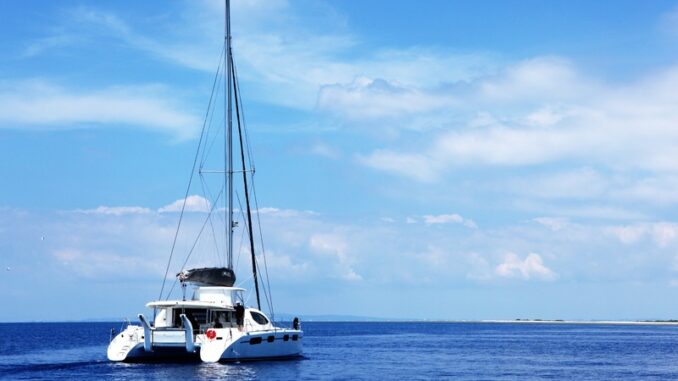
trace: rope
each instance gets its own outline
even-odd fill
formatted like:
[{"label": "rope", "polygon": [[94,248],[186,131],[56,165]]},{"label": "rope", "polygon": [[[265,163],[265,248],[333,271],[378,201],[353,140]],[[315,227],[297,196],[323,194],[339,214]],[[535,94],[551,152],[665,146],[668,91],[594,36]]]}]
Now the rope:
[{"label": "rope", "polygon": [[182,223],[188,196],[191,186],[199,156],[200,150],[205,133],[205,128],[207,124],[207,119],[212,105],[212,101],[218,77],[221,67],[221,57],[219,63],[215,76],[209,101],[202,127],[198,146],[193,163],[187,187],[183,201],[178,223],[173,240],[169,258],[166,267],[161,288],[159,298],[161,301],[164,290],[169,270],[175,249],[180,228]]},{"label": "rope", "polygon": [[239,85],[239,81],[236,80],[237,76],[237,67],[234,60],[231,57],[232,63],[232,69],[234,72],[234,83],[237,89],[237,95],[240,108],[240,116],[242,123],[247,151],[247,158],[249,166],[252,171],[250,174],[252,194],[253,194],[255,203],[257,224],[261,248],[261,255],[264,260],[264,271],[266,279],[265,287],[262,287],[271,315],[272,322],[274,319],[274,314],[273,303],[270,284],[270,279],[267,267],[267,261],[260,217],[258,201],[256,193],[256,188],[254,178],[255,171],[254,159],[249,139],[248,131],[245,116],[244,106],[241,98],[242,94]]},{"label": "rope", "polygon": [[[219,199],[223,193],[223,187],[215,201],[210,209],[209,213],[196,237],[192,246],[186,258],[181,267],[183,269],[187,263],[193,252],[207,224],[210,219],[210,217],[216,206]],[[175,278],[172,286],[168,294],[168,299],[178,280]]]}]

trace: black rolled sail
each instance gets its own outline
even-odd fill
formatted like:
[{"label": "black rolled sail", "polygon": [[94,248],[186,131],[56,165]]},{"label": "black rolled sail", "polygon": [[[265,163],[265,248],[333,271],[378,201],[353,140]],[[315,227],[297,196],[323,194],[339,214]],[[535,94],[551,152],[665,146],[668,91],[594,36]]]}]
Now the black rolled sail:
[{"label": "black rolled sail", "polygon": [[232,269],[225,267],[213,267],[209,268],[202,268],[185,270],[176,275],[181,282],[189,282],[201,286],[232,287],[234,284],[236,279],[234,271]]}]

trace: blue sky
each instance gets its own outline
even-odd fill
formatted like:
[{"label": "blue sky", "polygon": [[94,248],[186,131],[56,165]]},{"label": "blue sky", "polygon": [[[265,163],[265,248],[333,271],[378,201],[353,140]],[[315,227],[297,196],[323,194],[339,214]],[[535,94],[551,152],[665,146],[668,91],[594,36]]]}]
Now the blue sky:
[{"label": "blue sky", "polygon": [[[336,1],[233,1],[234,51],[257,169],[257,188],[275,310],[293,314],[338,314],[421,319],[511,319],[516,318],[625,319],[675,318],[678,314],[678,194],[678,2],[497,1],[358,2]],[[127,2],[7,1],[0,3],[0,258],[4,311],[0,321],[120,318],[144,311],[143,304],[157,297],[178,216],[175,205],[184,193],[221,48],[223,24],[222,1]],[[186,253],[206,214],[199,188],[192,190],[185,236],[180,236],[179,253]],[[201,242],[192,265],[210,264],[215,252]],[[248,288],[246,264],[238,259],[240,278]]]}]

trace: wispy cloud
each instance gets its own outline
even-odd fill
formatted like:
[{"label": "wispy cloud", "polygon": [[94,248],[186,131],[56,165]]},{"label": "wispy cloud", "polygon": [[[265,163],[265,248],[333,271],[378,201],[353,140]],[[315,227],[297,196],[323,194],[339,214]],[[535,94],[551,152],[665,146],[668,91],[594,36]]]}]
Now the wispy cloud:
[{"label": "wispy cloud", "polygon": [[[211,72],[215,70],[215,51],[218,55],[219,47],[219,38],[208,39],[202,34],[203,30],[199,27],[191,27],[183,30],[199,43],[192,42],[185,37],[178,40],[165,40],[148,36],[138,31],[125,20],[114,13],[100,9],[89,7],[79,7],[71,9],[68,13],[70,22],[86,30],[92,35],[103,35],[118,39],[124,43],[130,48],[146,52],[151,55],[160,59],[193,69]],[[169,24],[163,28],[172,28]],[[172,36],[177,35],[173,31]]]},{"label": "wispy cloud", "polygon": [[0,128],[52,129],[95,128],[103,126],[135,127],[165,132],[182,139],[194,136],[200,125],[199,119],[180,105],[181,103],[170,95],[168,89],[158,85],[138,86],[118,86],[96,90],[80,90],[68,89],[43,80],[33,80],[0,83]]},{"label": "wispy cloud", "polygon": [[423,220],[425,224],[429,225],[442,224],[454,223],[461,224],[467,227],[472,228],[478,228],[475,222],[469,219],[464,218],[460,215],[455,213],[455,214],[428,215],[423,216]]},{"label": "wispy cloud", "polygon": [[[399,49],[377,49],[372,53],[362,56],[351,55],[351,50],[361,44],[361,39],[341,26],[335,17],[319,13],[317,17],[327,17],[326,23],[315,23],[325,27],[310,28],[294,22],[299,13],[296,5],[285,1],[278,1],[263,5],[258,2],[234,2],[234,50],[241,80],[247,82],[249,94],[262,100],[284,106],[309,110],[316,108],[346,116],[387,116],[395,112],[405,113],[425,111],[442,107],[452,101],[449,94],[437,90],[441,85],[470,79],[493,70],[496,64],[484,54],[451,54],[436,48],[410,47]],[[143,52],[161,61],[191,69],[213,72],[223,38],[223,2],[196,1],[182,4],[182,18],[152,23],[155,34],[114,12],[101,8],[79,6],[66,11],[66,21],[56,34],[32,42],[26,50],[31,57],[51,48],[80,42],[74,36],[85,34],[115,39],[129,49]]]},{"label": "wispy cloud", "polygon": [[22,58],[29,58],[37,56],[48,50],[70,46],[79,40],[76,36],[68,34],[56,34],[54,35],[45,37],[32,41],[27,45],[22,54]]},{"label": "wispy cloud", "polygon": [[656,223],[638,223],[634,224],[608,227],[606,231],[620,240],[623,244],[636,244],[642,239],[647,237],[651,238],[654,243],[660,247],[666,247],[675,241],[678,241],[678,223],[662,222]]},{"label": "wispy cloud", "polygon": [[101,206],[94,209],[76,210],[78,212],[88,214],[94,214],[111,215],[120,216],[130,214],[144,214],[151,213],[151,209],[148,208],[132,206],[133,207],[125,206],[115,207],[105,206]]},{"label": "wispy cloud", "polygon": [[[605,166],[657,171],[677,171],[675,161],[669,159],[678,142],[678,133],[672,126],[678,115],[672,106],[677,99],[671,90],[678,82],[678,71],[673,68],[653,74],[626,86],[591,86],[583,76],[572,73],[572,68],[563,69],[560,62],[541,62],[527,61],[495,78],[480,79],[467,89],[466,95],[457,98],[471,100],[459,110],[464,114],[466,109],[480,111],[493,106],[495,119],[502,122],[474,128],[458,127],[435,135],[431,145],[421,152],[420,160],[424,159],[423,167],[442,175],[444,170],[462,166],[480,166],[484,165],[508,167],[538,165],[566,160],[580,160]],[[565,105],[557,116],[551,108],[544,111],[551,101]],[[413,152],[387,151],[391,156],[412,157]],[[384,155],[384,150],[379,150],[368,156],[366,162]],[[550,64],[557,67],[548,70],[543,67]],[[403,175],[411,176],[411,171],[402,171]]]},{"label": "wispy cloud", "polygon": [[320,110],[325,110],[351,118],[371,118],[375,119],[394,118],[415,113],[424,113],[452,106],[458,103],[451,94],[431,94],[416,88],[402,86],[383,79],[372,79],[361,77],[355,79],[352,83],[345,85],[336,84],[321,86],[318,98],[318,106]]},{"label": "wispy cloud", "polygon": [[316,142],[309,147],[308,152],[313,155],[324,157],[330,159],[337,159],[341,157],[341,152],[336,148],[325,143],[320,142]]},{"label": "wispy cloud", "polygon": [[344,279],[350,281],[357,281],[363,279],[353,268],[352,263],[354,260],[347,254],[348,244],[345,238],[336,234],[315,234],[310,237],[309,242],[310,247],[313,251],[324,254],[328,254],[337,257],[337,264],[340,268],[340,276]]},{"label": "wispy cloud", "polygon": [[[268,208],[261,216],[267,251],[267,266],[278,301],[284,297],[287,307],[302,291],[325,300],[327,288],[340,289],[358,287],[372,290],[370,297],[387,298],[415,287],[430,289],[467,287],[488,289],[514,287],[534,290],[542,282],[551,282],[558,288],[574,283],[633,282],[637,284],[671,284],[678,276],[678,230],[673,222],[661,220],[639,225],[593,224],[540,219],[539,223],[513,223],[487,228],[480,226],[469,233],[469,229],[433,229],[423,223],[407,224],[404,218],[382,221],[378,219],[346,222],[335,217],[286,209]],[[12,267],[12,276],[21,276],[36,284],[62,284],[64,273],[68,274],[72,282],[102,283],[123,287],[131,282],[146,282],[144,297],[154,297],[158,283],[162,278],[176,228],[177,215],[140,206],[120,207],[102,206],[89,212],[77,211],[49,215],[14,209],[5,209],[0,216],[0,240],[12,243],[3,253],[3,265]],[[223,260],[223,226],[215,226],[219,242],[210,237],[201,237],[188,265],[213,265]],[[182,227],[172,268],[178,267],[193,245],[205,217],[205,213],[188,213]],[[236,267],[246,288],[249,259],[245,250],[236,249]],[[458,223],[458,218],[438,216],[434,219]],[[127,301],[134,312],[140,305]],[[236,234],[236,248],[240,247],[240,234]],[[322,310],[323,303],[313,307]],[[263,258],[259,257],[259,265],[263,266]]]},{"label": "wispy cloud", "polygon": [[[618,218],[635,218],[656,205],[671,205],[676,203],[674,187],[678,164],[674,158],[678,143],[678,113],[673,106],[678,100],[673,90],[678,84],[678,71],[674,66],[658,70],[624,83],[606,83],[586,75],[571,61],[554,57],[543,57],[512,64],[495,74],[475,78],[463,86],[451,86],[437,95],[440,102],[456,99],[440,110],[411,110],[410,115],[438,116],[436,129],[424,130],[414,144],[409,133],[357,156],[357,162],[369,168],[444,189],[452,178],[458,179],[458,173],[479,172],[472,181],[479,188],[493,188],[495,194],[512,197],[518,209],[524,199],[534,206],[542,199],[544,208],[538,214],[552,213],[562,216],[610,215],[628,205]],[[369,102],[373,105],[379,104],[379,92],[374,92]],[[501,170],[501,175],[491,179],[485,175]],[[401,108],[392,115],[408,111]],[[571,203],[556,206],[561,200]],[[435,93],[429,92],[422,100]]]}]

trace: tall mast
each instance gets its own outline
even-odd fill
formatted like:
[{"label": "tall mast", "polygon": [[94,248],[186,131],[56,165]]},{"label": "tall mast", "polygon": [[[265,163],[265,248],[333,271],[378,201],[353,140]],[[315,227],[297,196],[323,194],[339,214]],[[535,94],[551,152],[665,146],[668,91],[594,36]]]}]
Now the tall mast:
[{"label": "tall mast", "polygon": [[243,133],[241,125],[239,94],[237,85],[238,83],[235,75],[235,71],[233,71],[234,89],[236,112],[236,117],[238,130],[241,164],[242,162],[242,171],[244,188],[245,202],[247,214],[247,227],[249,234],[249,240],[252,266],[253,278],[256,294],[257,308],[261,311],[260,297],[255,250],[251,210],[249,194],[247,176],[248,170],[246,165],[244,144],[243,143]]},{"label": "tall mast", "polygon": [[228,267],[232,269],[233,229],[232,217],[233,213],[232,207],[233,201],[233,172],[232,115],[232,92],[235,91],[235,98],[238,128],[239,145],[244,187],[245,199],[247,210],[247,227],[249,234],[250,250],[251,254],[253,277],[256,294],[257,306],[261,311],[260,297],[254,243],[252,219],[248,188],[247,175],[248,171],[246,165],[242,131],[240,123],[240,112],[235,75],[232,58],[231,45],[230,20],[230,0],[225,0],[226,6],[226,69],[228,73],[227,78],[227,108],[228,112],[227,123],[227,143],[228,147],[227,170],[228,179],[226,180],[228,185],[228,214],[227,221],[231,221],[230,228],[228,232]]},{"label": "tall mast", "polygon": [[230,16],[230,0],[225,0],[225,63],[227,76],[225,78],[226,103],[227,115],[225,123],[226,132],[225,151],[225,164],[226,168],[225,185],[227,188],[227,214],[225,219],[228,239],[227,252],[227,262],[228,268],[233,269],[233,187],[233,166],[232,143],[232,68],[231,39]]}]

